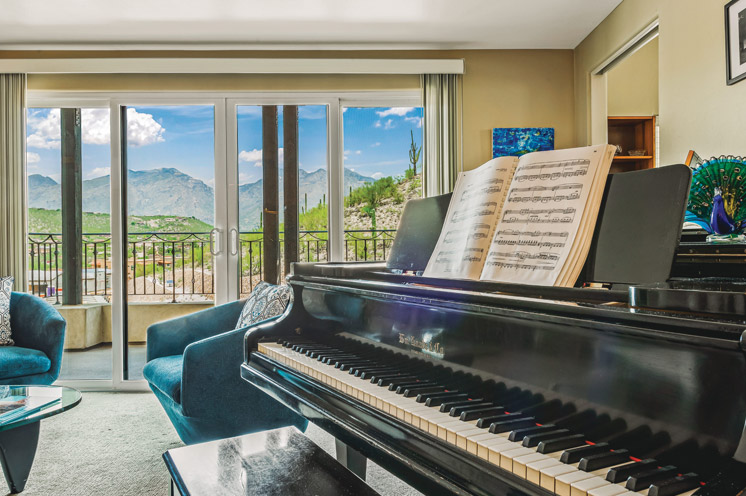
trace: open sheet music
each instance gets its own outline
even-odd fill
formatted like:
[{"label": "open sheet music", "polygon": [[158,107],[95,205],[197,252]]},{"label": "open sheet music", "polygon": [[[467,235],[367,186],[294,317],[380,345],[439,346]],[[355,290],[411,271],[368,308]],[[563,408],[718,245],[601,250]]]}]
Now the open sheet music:
[{"label": "open sheet music", "polygon": [[424,274],[430,277],[461,278],[543,285],[572,286],[580,273],[589,249],[614,149],[609,144],[582,148],[530,153],[519,158],[505,157],[492,160],[476,169],[461,174],[457,182],[441,234]]}]

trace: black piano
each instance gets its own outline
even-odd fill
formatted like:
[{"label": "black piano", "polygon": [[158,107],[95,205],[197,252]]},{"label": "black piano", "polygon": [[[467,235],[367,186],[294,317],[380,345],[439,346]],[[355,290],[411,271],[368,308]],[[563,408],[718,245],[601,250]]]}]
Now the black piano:
[{"label": "black piano", "polygon": [[[426,494],[609,496],[739,495],[746,487],[746,318],[743,311],[745,288],[734,281],[703,289],[690,281],[669,281],[676,243],[664,256],[669,257],[663,281],[635,284],[616,282],[599,287],[551,288],[510,284],[427,278],[416,274],[434,241],[421,232],[389,258],[389,263],[340,263],[296,264],[289,280],[295,300],[283,317],[247,331],[241,376],[333,435],[350,468],[362,475],[361,462],[367,457]],[[604,255],[592,252],[586,274],[604,274]],[[599,234],[593,246],[601,248],[619,232],[616,223],[612,234]],[[427,227],[427,219],[399,229],[402,236],[419,226]],[[429,208],[442,209],[447,200],[431,201]]]}]

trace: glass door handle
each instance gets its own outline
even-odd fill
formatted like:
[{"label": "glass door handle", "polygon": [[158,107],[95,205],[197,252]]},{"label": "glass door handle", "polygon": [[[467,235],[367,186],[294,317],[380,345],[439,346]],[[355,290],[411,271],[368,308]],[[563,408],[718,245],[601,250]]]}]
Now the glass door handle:
[{"label": "glass door handle", "polygon": [[230,233],[230,247],[231,251],[230,252],[231,256],[234,256],[238,254],[239,246],[238,247],[239,242],[238,237],[239,239],[237,228],[231,228]]},{"label": "glass door handle", "polygon": [[213,256],[219,255],[221,251],[220,239],[220,235],[221,231],[217,228],[213,228],[210,232],[210,236],[209,240],[210,246],[210,251]]}]

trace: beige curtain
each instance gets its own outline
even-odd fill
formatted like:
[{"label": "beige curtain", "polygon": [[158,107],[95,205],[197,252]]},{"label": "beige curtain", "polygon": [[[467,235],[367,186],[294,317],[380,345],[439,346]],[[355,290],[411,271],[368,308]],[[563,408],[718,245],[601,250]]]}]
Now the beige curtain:
[{"label": "beige curtain", "polygon": [[26,211],[25,123],[26,83],[26,74],[0,74],[0,276],[11,276],[15,277],[14,290],[25,292],[27,288],[26,247],[27,230]]},{"label": "beige curtain", "polygon": [[422,100],[424,108],[423,175],[425,195],[429,197],[452,191],[459,172],[462,170],[462,154],[461,147],[462,133],[461,122],[462,116],[461,107],[462,95],[461,90],[462,76],[458,74],[425,74],[421,76]]}]

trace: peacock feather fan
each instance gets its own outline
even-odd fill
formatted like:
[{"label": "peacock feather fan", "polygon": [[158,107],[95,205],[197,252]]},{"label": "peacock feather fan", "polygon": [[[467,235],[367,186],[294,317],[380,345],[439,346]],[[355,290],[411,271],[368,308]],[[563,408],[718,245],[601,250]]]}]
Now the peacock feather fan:
[{"label": "peacock feather fan", "polygon": [[739,233],[746,227],[746,159],[740,157],[726,156],[707,160],[693,170],[691,189],[688,200],[685,220],[697,224],[710,233],[725,235]]}]

